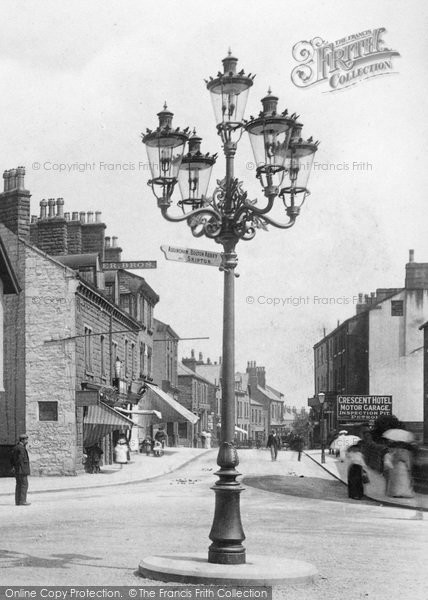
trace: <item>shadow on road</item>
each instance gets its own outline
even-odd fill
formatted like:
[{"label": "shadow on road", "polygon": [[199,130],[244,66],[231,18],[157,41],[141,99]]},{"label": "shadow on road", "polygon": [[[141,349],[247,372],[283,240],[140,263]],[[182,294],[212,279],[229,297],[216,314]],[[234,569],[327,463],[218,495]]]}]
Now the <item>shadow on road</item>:
[{"label": "shadow on road", "polygon": [[348,498],[347,487],[338,481],[331,481],[321,478],[297,476],[288,476],[268,475],[270,476],[252,477],[245,477],[242,483],[248,486],[271,492],[305,498],[359,504],[379,505],[379,503],[365,498],[360,501]]}]

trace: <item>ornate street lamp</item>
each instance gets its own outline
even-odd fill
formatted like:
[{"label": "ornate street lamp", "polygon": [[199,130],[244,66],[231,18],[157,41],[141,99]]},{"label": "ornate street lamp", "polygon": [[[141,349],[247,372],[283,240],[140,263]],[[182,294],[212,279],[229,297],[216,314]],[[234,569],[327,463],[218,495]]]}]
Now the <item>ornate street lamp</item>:
[{"label": "ornate street lamp", "polygon": [[[229,53],[223,61],[223,72],[205,81],[212,98],[218,133],[221,138],[226,161],[226,173],[211,197],[206,196],[210,172],[215,160],[215,155],[201,154],[200,139],[194,135],[189,141],[189,152],[183,157],[183,148],[188,136],[188,130],[172,129],[172,114],[165,109],[159,115],[159,127],[154,131],[147,130],[142,140],[146,144],[152,173],[151,185],[164,218],[173,222],[187,221],[193,235],[211,238],[223,246],[221,269],[224,273],[222,393],[221,416],[222,428],[217,463],[220,468],[216,474],[219,478],[213,488],[216,494],[215,513],[209,537],[212,541],[208,555],[209,563],[232,564],[245,564],[245,549],[242,543],[245,538],[240,518],[240,494],[243,488],[237,480],[238,455],[233,442],[234,436],[235,366],[234,357],[234,282],[237,263],[236,245],[238,240],[251,240],[259,228],[266,229],[269,224],[282,229],[287,229],[294,225],[302,203],[308,191],[306,186],[309,172],[302,173],[302,161],[315,153],[318,144],[300,140],[301,126],[294,115],[288,116],[287,112],[277,113],[278,98],[270,93],[261,101],[263,109],[259,116],[244,122],[243,117],[249,88],[253,85],[254,76],[237,70],[237,59]],[[238,142],[245,129],[249,134],[257,166],[256,174],[262,185],[267,202],[263,207],[248,199],[241,182],[234,178],[234,158]],[[273,208],[275,200],[280,196],[284,197],[285,212],[289,220],[283,223],[274,220],[266,214]],[[183,198],[177,202],[183,214],[171,214],[172,195],[177,181]],[[286,175],[290,178],[289,186],[280,189]],[[295,199],[300,193],[299,202]]]},{"label": "ornate street lamp", "polygon": [[320,406],[320,426],[321,448],[321,463],[325,465],[325,438],[324,415],[324,404],[326,395],[322,392],[318,393],[318,398]]},{"label": "ornate street lamp", "polygon": [[189,205],[193,209],[201,208],[204,204],[213,166],[216,160],[217,155],[202,154],[200,149],[202,138],[198,137],[194,131],[192,136],[188,142],[188,152],[182,159],[180,169],[178,175],[178,181],[182,198],[178,203],[185,213],[185,205]]}]

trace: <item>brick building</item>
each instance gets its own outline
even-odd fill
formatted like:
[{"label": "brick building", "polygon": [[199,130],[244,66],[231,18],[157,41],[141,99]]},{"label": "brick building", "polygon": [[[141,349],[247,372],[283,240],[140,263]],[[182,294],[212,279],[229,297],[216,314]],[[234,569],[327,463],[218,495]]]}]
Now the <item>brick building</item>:
[{"label": "brick building", "polygon": [[[63,198],[40,201],[40,216],[30,218],[30,192],[24,188],[25,169],[19,168],[4,173],[4,191],[0,196],[0,233],[6,245],[22,291],[18,296],[5,300],[5,357],[6,373],[4,399],[0,408],[0,447],[15,443],[17,431],[26,430],[30,438],[30,448],[34,474],[74,474],[82,469],[83,448],[93,442],[103,440],[105,460],[110,461],[114,434],[131,429],[132,421],[104,404],[130,407],[139,401],[141,388],[152,373],[151,359],[153,344],[152,314],[158,297],[144,279],[123,271],[108,270],[109,253],[104,235],[105,224],[101,222],[101,213],[72,213],[64,213]],[[77,392],[94,390],[103,401],[89,407]]]}]

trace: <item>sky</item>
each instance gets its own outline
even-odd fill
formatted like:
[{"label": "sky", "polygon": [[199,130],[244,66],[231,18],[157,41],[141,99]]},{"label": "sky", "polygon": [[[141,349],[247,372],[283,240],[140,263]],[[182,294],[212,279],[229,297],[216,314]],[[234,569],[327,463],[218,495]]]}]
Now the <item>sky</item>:
[{"label": "sky", "polygon": [[[159,247],[164,244],[221,251],[213,240],[193,238],[188,225],[165,222],[146,183],[149,177],[146,153],[139,134],[157,125],[157,115],[166,100],[176,126],[196,128],[206,152],[219,153],[211,181],[210,192],[224,175],[224,161],[205,78],[216,74],[230,47],[239,60],[238,68],[257,75],[249,95],[246,116],[258,113],[269,85],[279,98],[279,108],[299,113],[304,135],[321,141],[309,183],[311,192],[293,229],[259,231],[251,242],[239,242],[236,287],[236,369],[244,371],[248,360],[266,368],[268,383],[283,392],[289,406],[305,406],[313,391],[313,345],[327,332],[355,313],[356,296],[383,287],[403,287],[408,250],[414,249],[416,262],[428,262],[425,198],[428,177],[424,159],[427,153],[427,6],[422,0],[403,3],[331,0],[290,1],[218,0],[215,4],[190,0],[152,2],[80,0],[30,1],[4,1],[0,40],[1,118],[0,169],[26,166],[26,186],[32,193],[32,214],[38,214],[41,198],[64,197],[66,212],[100,210],[109,236],[117,236],[124,260],[157,260],[157,270],[138,271],[161,297],[154,316],[170,324],[181,337],[206,337],[210,339],[180,342],[179,357],[195,352],[216,361],[221,353],[223,275],[216,268],[166,261]],[[384,44],[401,55],[393,58],[393,72],[332,93],[327,83],[297,88],[290,76],[297,63],[292,53],[293,45],[319,37],[329,43],[377,27],[384,28]],[[235,173],[252,199],[264,200],[254,172],[250,142],[244,133],[236,153]],[[280,203],[275,209],[277,218],[287,221]]]}]

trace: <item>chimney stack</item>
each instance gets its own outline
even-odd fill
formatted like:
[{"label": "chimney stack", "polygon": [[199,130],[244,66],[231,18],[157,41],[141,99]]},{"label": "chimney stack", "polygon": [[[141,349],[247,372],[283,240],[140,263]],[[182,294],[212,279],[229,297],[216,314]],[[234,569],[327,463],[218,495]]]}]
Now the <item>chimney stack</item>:
[{"label": "chimney stack", "polygon": [[105,255],[104,262],[120,262],[121,260],[122,249],[117,244],[117,237],[113,236],[111,238],[111,242],[108,247],[106,246],[104,251]]},{"label": "chimney stack", "polygon": [[97,210],[98,220],[94,220],[94,211],[88,211],[86,224],[82,224],[82,253],[97,253],[100,258],[100,262],[103,263],[105,254],[105,233],[106,225],[100,221],[101,212]]},{"label": "chimney stack", "polygon": [[0,222],[17,235],[24,238],[28,238],[30,231],[30,199],[31,195],[29,191],[25,189],[24,180],[25,172],[25,168],[21,166],[20,167],[3,172],[4,186],[4,190],[0,195]]}]

